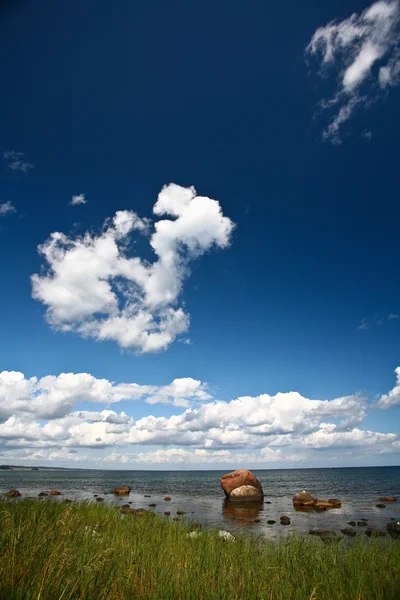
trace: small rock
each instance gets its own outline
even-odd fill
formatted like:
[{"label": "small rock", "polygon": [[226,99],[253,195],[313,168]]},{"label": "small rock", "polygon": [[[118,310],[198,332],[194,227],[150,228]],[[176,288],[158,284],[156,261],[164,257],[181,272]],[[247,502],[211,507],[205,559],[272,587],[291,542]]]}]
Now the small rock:
[{"label": "small rock", "polygon": [[221,530],[220,532],[219,530],[218,536],[226,541],[234,542],[235,541],[235,537],[230,533],[227,531]]},{"label": "small rock", "polygon": [[386,529],[390,536],[395,538],[399,538],[400,536],[400,521],[391,521],[393,522],[389,522],[386,526]]},{"label": "small rock", "polygon": [[168,496],[167,496],[163,498],[165,499],[163,500],[167,501],[171,501],[172,498]]},{"label": "small rock", "polygon": [[98,502],[104,501],[104,498],[100,497],[97,497],[96,500]]},{"label": "small rock", "polygon": [[157,506],[156,503],[153,503],[149,504],[149,507],[156,507]]},{"label": "small rock", "polygon": [[171,512],[170,514],[170,511],[167,511],[163,513],[165,514],[163,515],[170,516]]},{"label": "small rock", "polygon": [[177,515],[184,515],[185,513],[185,512],[181,510],[177,510]]},{"label": "small rock", "polygon": [[356,532],[354,529],[350,528],[342,528],[341,531],[344,535],[346,535],[350,537],[354,537],[356,536]]},{"label": "small rock", "polygon": [[144,496],[145,498],[149,498],[152,496],[150,495],[145,494]]},{"label": "small rock", "polygon": [[314,500],[313,496],[312,496],[304,490],[304,491],[301,492],[295,495],[292,500],[294,507],[300,507],[300,508],[309,506],[311,508],[314,504]]},{"label": "small rock", "polygon": [[386,508],[386,505],[384,504],[378,504],[377,503],[376,508],[381,508],[379,509]]},{"label": "small rock", "polygon": [[291,523],[291,521],[289,517],[285,515],[281,517],[280,520],[281,525],[290,525]]},{"label": "small rock", "polygon": [[272,525],[276,523],[276,521],[274,520],[268,520],[267,523],[268,524]]},{"label": "small rock", "polygon": [[365,522],[368,523],[368,519],[365,518],[361,518],[360,520]]},{"label": "small rock", "polygon": [[354,527],[356,526],[356,522],[354,521],[350,521],[352,522],[347,523],[353,527]]},{"label": "small rock", "polygon": [[60,492],[56,490],[53,490],[50,492],[52,496],[56,496],[61,495],[61,492]]},{"label": "small rock", "polygon": [[357,524],[359,527],[365,527],[367,526],[367,522],[365,521],[358,521]]},{"label": "small rock", "polygon": [[271,504],[271,502],[269,501],[265,501],[265,504]]},{"label": "small rock", "polygon": [[331,499],[328,499],[328,502],[332,505],[334,509],[339,508],[341,508],[342,505],[340,500],[335,498]]},{"label": "small rock", "polygon": [[98,495],[96,494],[92,495],[95,497],[98,497]]},{"label": "small rock", "polygon": [[258,519],[254,519],[254,523],[260,523],[261,521],[261,519],[257,518]]},{"label": "small rock", "polygon": [[120,485],[115,487],[112,493],[113,493],[116,495],[128,495],[130,492],[132,488],[129,486]]},{"label": "small rock", "polygon": [[392,496],[387,496],[389,497],[380,497],[379,500],[380,502],[393,503],[397,501],[397,499],[396,498]]},{"label": "small rock", "polygon": [[182,520],[178,517],[173,517],[173,521],[179,521]]},{"label": "small rock", "polygon": [[42,492],[38,494],[38,497],[44,497],[48,496],[48,493],[44,492]]},{"label": "small rock", "polygon": [[21,495],[21,494],[18,490],[12,489],[11,488],[5,495],[10,498],[15,497],[20,497]]}]

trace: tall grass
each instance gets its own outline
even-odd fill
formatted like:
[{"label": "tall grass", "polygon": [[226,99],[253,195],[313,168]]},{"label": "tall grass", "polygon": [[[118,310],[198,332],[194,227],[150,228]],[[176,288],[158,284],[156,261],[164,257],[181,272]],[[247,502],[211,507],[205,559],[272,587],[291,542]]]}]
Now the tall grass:
[{"label": "tall grass", "polygon": [[324,545],[320,540],[293,537],[279,544],[242,536],[233,543],[220,538],[217,531],[203,532],[199,537],[189,538],[190,524],[172,522],[165,518],[150,515],[121,517],[120,510],[101,505],[77,504],[23,500],[15,502],[0,502],[0,600],[66,600],[70,599],[105,600],[159,599],[188,600],[290,600],[400,599],[400,544],[395,540],[375,539],[367,543],[361,535],[351,546],[343,542]]}]

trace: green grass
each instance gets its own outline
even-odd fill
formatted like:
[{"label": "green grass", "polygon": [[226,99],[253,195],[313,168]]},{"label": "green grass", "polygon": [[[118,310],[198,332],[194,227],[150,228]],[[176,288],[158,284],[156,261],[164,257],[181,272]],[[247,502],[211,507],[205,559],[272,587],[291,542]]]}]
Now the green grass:
[{"label": "green grass", "polygon": [[278,544],[245,536],[238,537],[234,543],[218,538],[218,531],[209,531],[194,539],[187,538],[191,524],[171,522],[166,518],[150,515],[121,517],[120,510],[101,505],[79,504],[63,504],[57,501],[0,501],[0,600],[66,600],[70,599],[101,600],[167,599],[182,600],[265,600],[274,599],[291,600],[400,599],[400,542],[389,539],[375,539],[367,543],[364,535],[350,545],[343,542],[324,545],[320,540],[294,537]]}]

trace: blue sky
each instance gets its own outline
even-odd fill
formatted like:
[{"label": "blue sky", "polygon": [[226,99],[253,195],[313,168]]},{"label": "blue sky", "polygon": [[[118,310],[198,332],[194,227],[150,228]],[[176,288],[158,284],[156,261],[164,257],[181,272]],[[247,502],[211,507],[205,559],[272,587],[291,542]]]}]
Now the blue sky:
[{"label": "blue sky", "polygon": [[[308,1],[300,9],[295,2],[272,6],[260,0],[251,3],[190,0],[106,3],[102,0],[34,4],[21,0],[3,4],[0,19],[1,75],[5,90],[0,99],[1,138],[0,191],[0,320],[0,462],[86,466],[101,468],[185,468],[329,466],[400,464],[400,390],[397,386],[400,324],[398,261],[398,166],[400,55],[399,2]],[[56,231],[61,235],[55,247],[48,242]]]}]

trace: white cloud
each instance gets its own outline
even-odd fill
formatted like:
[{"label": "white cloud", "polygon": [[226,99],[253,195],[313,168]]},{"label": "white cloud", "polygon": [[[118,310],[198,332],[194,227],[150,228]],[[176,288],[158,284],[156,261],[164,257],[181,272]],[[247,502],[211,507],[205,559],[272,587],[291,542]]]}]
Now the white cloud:
[{"label": "white cloud", "polygon": [[[335,143],[341,143],[340,132],[343,123],[349,120],[359,105],[367,106],[379,97],[379,91],[400,84],[400,34],[399,30],[400,14],[400,5],[398,0],[380,0],[359,14],[355,13],[341,22],[333,21],[317,29],[306,49],[306,54],[321,57],[322,75],[326,75],[329,68],[336,67],[337,79],[336,83],[337,87],[332,99],[321,103],[322,108],[326,109],[334,106],[340,108],[323,133],[323,137]],[[377,64],[380,69],[375,73]]]},{"label": "white cloud", "polygon": [[[105,379],[97,379],[88,373],[62,373],[57,376],[33,377],[27,380],[21,372],[9,371],[2,371],[0,375],[0,421],[12,415],[31,415],[35,418],[44,419],[55,419],[63,417],[71,413],[76,403],[81,402],[88,402],[109,405],[126,400],[134,401],[146,398],[152,404],[159,402],[174,404],[178,406],[187,405],[192,402],[203,401],[209,399],[205,384],[191,378],[178,378],[165,386],[141,385],[134,383],[127,383],[115,384]],[[108,410],[108,423],[117,423]],[[87,413],[92,416],[100,413]],[[86,418],[85,413],[81,413]]]},{"label": "white cloud", "polygon": [[97,340],[115,340],[122,348],[131,348],[143,353],[164,350],[189,327],[189,316],[182,307],[176,307],[185,280],[189,273],[189,263],[215,246],[221,248],[228,247],[234,225],[228,217],[223,216],[219,203],[209,198],[197,196],[194,188],[183,188],[172,183],[162,189],[152,211],[158,216],[168,215],[173,218],[160,220],[154,224],[154,230],[149,241],[157,259],[150,263],[138,257],[128,257],[128,244],[133,231],[148,233],[151,221],[139,218],[133,211],[119,211],[97,236],[88,233],[74,239],[56,231],[38,250],[48,263],[48,273],[32,275],[33,297],[47,305],[46,318],[53,327],[62,331],[73,331],[85,337],[93,337]]},{"label": "white cloud", "polygon": [[[20,451],[29,448],[46,452],[57,458],[57,451],[68,453],[72,450],[89,449],[92,461],[108,461],[156,464],[175,463],[265,464],[274,463],[291,464],[302,459],[308,460],[315,452],[352,449],[361,456],[363,451],[396,454],[400,451],[399,436],[394,433],[381,433],[358,428],[369,407],[364,397],[354,395],[328,400],[309,399],[296,392],[278,393],[274,395],[244,396],[230,401],[212,400],[204,383],[191,378],[180,378],[164,386],[115,383],[83,373],[25,379],[22,373],[6,371],[0,374],[0,456],[6,456],[3,452]],[[144,416],[136,418],[124,411],[119,412],[103,406],[116,406],[119,402],[134,401],[137,408],[141,399],[140,415],[148,403],[167,402],[179,407],[191,406],[180,413],[167,417]],[[378,405],[384,408],[400,403],[400,366],[396,371],[398,378],[397,387],[381,399]],[[94,409],[78,410],[77,406],[82,402],[93,405]],[[135,454],[128,450],[134,446],[139,449]],[[150,446],[149,452],[141,450]]]},{"label": "white cloud", "polygon": [[22,172],[26,174],[30,170],[34,168],[34,165],[31,163],[29,161],[23,152],[11,151],[6,151],[3,153],[3,157],[8,164],[9,169],[15,172]]},{"label": "white cloud", "polygon": [[14,205],[9,201],[6,202],[1,204],[0,205],[0,217],[15,213],[16,209]]},{"label": "white cloud", "polygon": [[400,405],[400,367],[396,367],[395,371],[397,378],[395,387],[386,394],[381,396],[378,402],[379,408],[386,409],[396,406]]},{"label": "white cloud", "polygon": [[87,201],[84,193],[80,193],[82,194],[74,195],[73,194],[70,204],[74,206],[87,203]]}]

